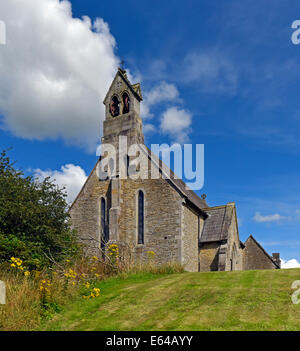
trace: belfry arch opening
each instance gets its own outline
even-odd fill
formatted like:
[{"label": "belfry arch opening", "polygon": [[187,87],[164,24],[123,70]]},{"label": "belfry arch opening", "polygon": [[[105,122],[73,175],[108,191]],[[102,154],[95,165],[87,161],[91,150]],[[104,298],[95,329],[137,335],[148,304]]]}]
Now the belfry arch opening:
[{"label": "belfry arch opening", "polygon": [[117,96],[113,96],[111,102],[109,106],[111,116],[114,117],[118,116],[120,113],[120,104],[119,100]]},{"label": "belfry arch opening", "polygon": [[122,113],[125,114],[130,112],[130,98],[127,92],[124,92],[122,96],[123,108],[123,109]]}]

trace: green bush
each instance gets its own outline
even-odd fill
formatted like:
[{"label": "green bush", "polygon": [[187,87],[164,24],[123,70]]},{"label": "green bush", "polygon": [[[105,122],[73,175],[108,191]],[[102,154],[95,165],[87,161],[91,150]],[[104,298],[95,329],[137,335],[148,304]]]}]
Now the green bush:
[{"label": "green bush", "polygon": [[25,265],[32,269],[37,269],[51,265],[53,261],[60,262],[67,256],[69,257],[75,255],[78,251],[78,247],[76,241],[75,233],[71,230],[66,199],[65,189],[61,189],[48,178],[42,181],[38,181],[31,176],[25,177],[23,172],[16,170],[9,158],[4,150],[0,155],[0,263],[9,260],[12,255],[23,259]]}]

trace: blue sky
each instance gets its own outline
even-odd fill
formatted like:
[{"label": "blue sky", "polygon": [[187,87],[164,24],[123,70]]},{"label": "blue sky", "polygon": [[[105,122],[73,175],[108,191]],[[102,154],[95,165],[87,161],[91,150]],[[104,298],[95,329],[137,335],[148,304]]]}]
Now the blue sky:
[{"label": "blue sky", "polygon": [[[71,185],[73,194],[96,162],[94,139],[101,136],[101,127],[104,107],[101,102],[121,59],[125,60],[125,65],[133,80],[141,81],[145,98],[144,123],[147,127],[146,144],[178,141],[205,144],[205,186],[198,194],[206,193],[208,205],[213,206],[235,201],[239,219],[240,238],[244,241],[251,233],[270,252],[280,252],[285,260],[296,259],[300,262],[300,138],[300,46],[292,43],[292,22],[300,18],[300,1],[263,0],[254,2],[249,0],[197,1],[109,1],[75,0],[61,4],[56,0],[26,0],[26,8],[15,0],[11,0],[8,4],[0,4],[0,19],[7,24],[7,45],[0,45],[0,149],[12,147],[11,156],[25,172],[43,175],[50,174]],[[167,111],[172,108],[179,113],[174,125],[163,124]],[[89,27],[87,17],[83,21],[81,16],[88,16],[95,26]],[[163,87],[167,92],[165,96],[159,93]]]}]

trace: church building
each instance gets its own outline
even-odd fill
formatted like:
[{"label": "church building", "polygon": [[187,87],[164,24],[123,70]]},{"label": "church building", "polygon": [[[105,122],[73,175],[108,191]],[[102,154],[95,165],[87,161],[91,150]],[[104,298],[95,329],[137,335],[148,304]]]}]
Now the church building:
[{"label": "church building", "polygon": [[120,137],[127,137],[127,147],[134,145],[143,145],[138,153],[145,153],[149,168],[155,168],[159,176],[155,179],[148,177],[142,178],[122,177],[119,165],[107,165],[115,170],[113,176],[101,178],[98,171],[104,159],[102,154],[69,211],[73,227],[77,232],[79,239],[86,244],[88,253],[99,256],[109,243],[116,243],[121,246],[126,246],[136,260],[146,259],[148,251],[154,251],[157,263],[178,262],[184,266],[187,271],[196,272],[259,269],[280,269],[280,254],[269,255],[259,243],[251,235],[245,243],[240,242],[235,203],[231,202],[224,205],[211,207],[206,203],[205,196],[200,197],[190,189],[170,170],[171,177],[163,177],[167,167],[144,144],[143,125],[140,113],[140,103],[143,101],[140,84],[130,84],[125,70],[120,67],[104,100],[105,110],[102,143],[114,146],[117,154],[125,163],[128,168],[132,157],[123,154],[119,143]]}]

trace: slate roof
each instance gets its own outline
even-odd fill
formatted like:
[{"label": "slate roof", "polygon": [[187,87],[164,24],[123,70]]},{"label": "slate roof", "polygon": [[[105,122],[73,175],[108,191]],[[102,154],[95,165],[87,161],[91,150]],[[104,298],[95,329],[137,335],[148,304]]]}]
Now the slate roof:
[{"label": "slate roof", "polygon": [[[202,210],[205,208],[207,208],[207,204],[205,200],[201,199],[195,192],[187,188],[186,184],[180,179],[175,179],[177,178],[173,179],[172,180],[175,184],[183,193],[186,197],[188,201],[189,201],[193,204],[198,208]],[[171,174],[173,173],[171,169]]]},{"label": "slate roof", "polygon": [[226,240],[228,239],[228,231],[232,218],[234,212],[234,205],[228,204],[223,206],[213,207],[204,209],[208,216],[204,222],[204,225],[200,239],[200,243],[208,242],[212,242]]}]

